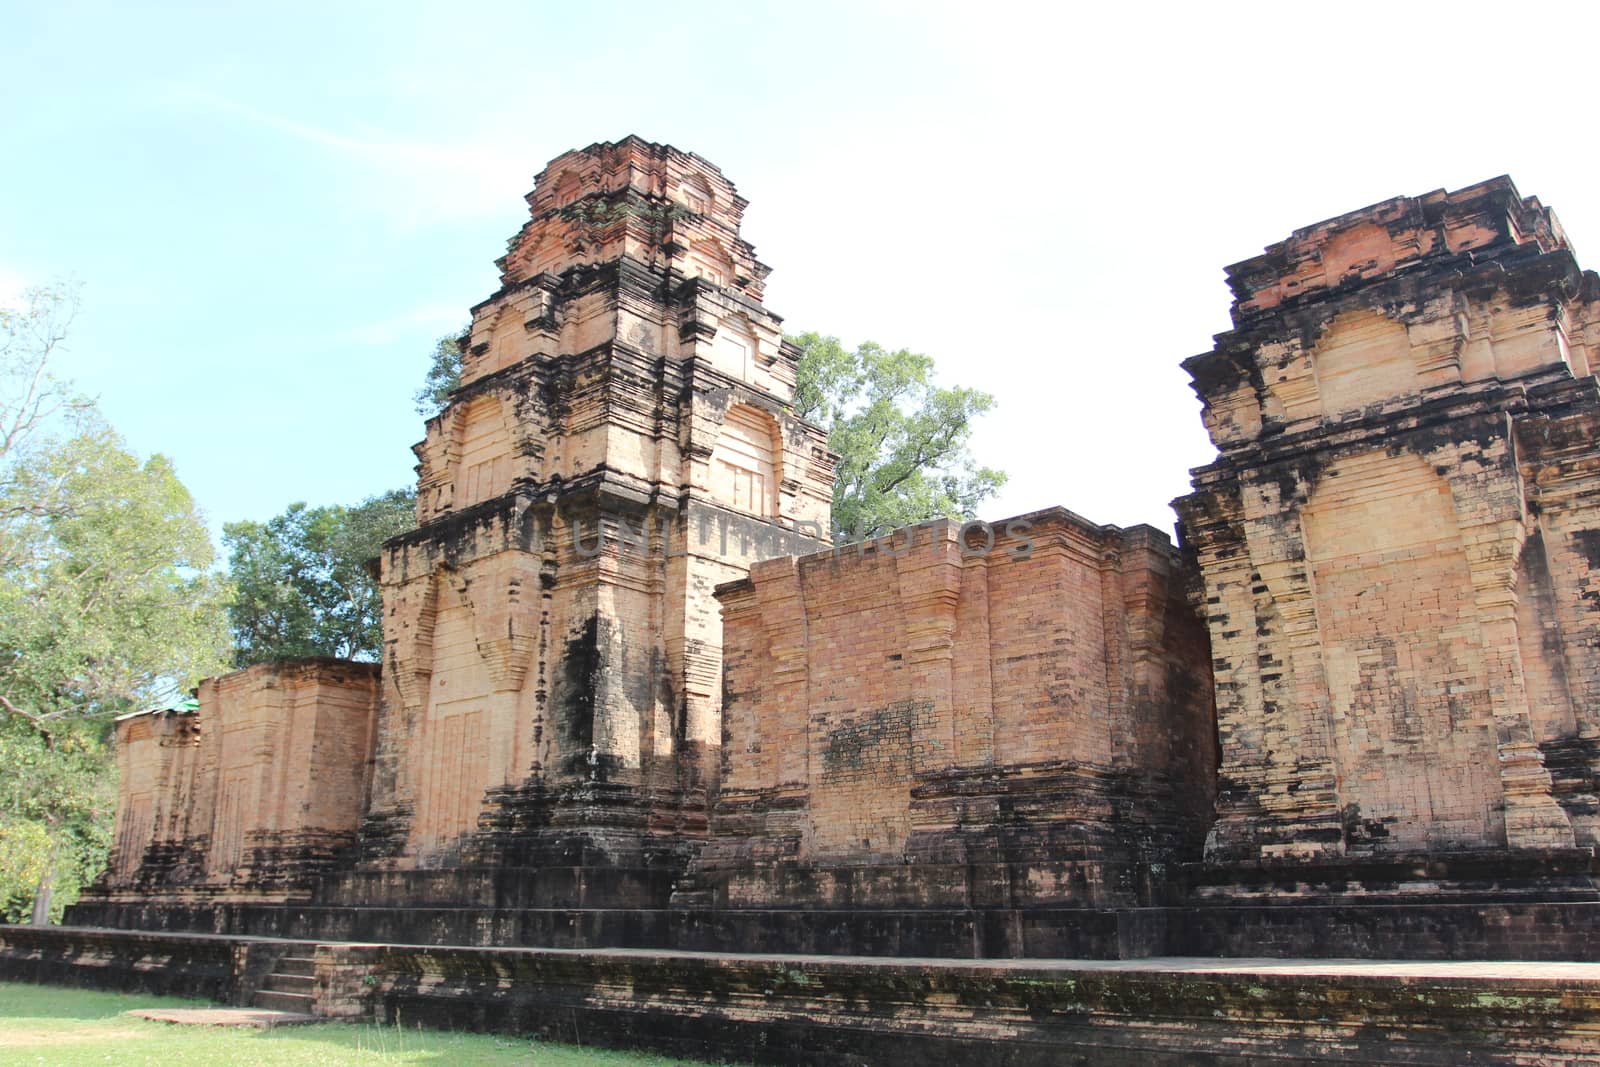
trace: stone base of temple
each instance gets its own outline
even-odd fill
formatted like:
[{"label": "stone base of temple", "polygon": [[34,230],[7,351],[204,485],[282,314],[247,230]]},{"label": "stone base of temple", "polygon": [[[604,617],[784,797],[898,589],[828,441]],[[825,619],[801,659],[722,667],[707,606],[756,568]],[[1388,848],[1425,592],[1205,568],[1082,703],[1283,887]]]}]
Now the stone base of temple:
[{"label": "stone base of temple", "polygon": [[1144,907],[1182,902],[1181,884],[1169,877],[1186,859],[1198,855],[1200,834],[1177,814],[1171,792],[1096,768],[1073,765],[1024,774],[990,768],[985,772],[921,776],[912,789],[906,835],[874,863],[863,859],[863,849],[841,857],[807,855],[805,798],[778,790],[719,799],[714,812],[715,833],[699,850],[672,898],[675,905],[735,908],[918,908]]},{"label": "stone base of temple", "polygon": [[1424,854],[1352,854],[1295,859],[1184,865],[1180,875],[1193,902],[1264,903],[1292,906],[1310,903],[1348,904],[1388,902],[1510,902],[1518,899],[1600,901],[1600,862],[1592,848],[1482,850]]},{"label": "stone base of temple", "polygon": [[490,867],[520,867],[559,866],[668,868],[681,872],[689,863],[706,831],[705,789],[652,788],[639,783],[591,781],[552,791],[539,788],[490,790],[486,813],[479,818],[478,830],[465,850],[468,863]]},{"label": "stone base of temple", "polygon": [[1600,900],[1533,899],[1528,896],[1472,900],[1432,899],[1305,904],[1212,903],[1150,908],[965,907],[813,909],[809,908],[597,907],[575,903],[546,906],[478,901],[465,895],[424,905],[353,906],[319,904],[135,902],[76,904],[68,920],[80,926],[323,940],[590,949],[626,948],[970,959],[1033,958],[1134,959],[1167,955],[1445,960],[1559,961],[1600,958]]},{"label": "stone base of temple", "polygon": [[1106,908],[1146,906],[1171,902],[1151,872],[1161,866],[1127,859],[1063,858],[1027,862],[947,863],[897,863],[832,865],[791,862],[694,868],[672,896],[673,905],[744,909],[810,908],[828,910],[903,908],[950,908],[995,909],[1053,907]]},{"label": "stone base of temple", "polygon": [[285,957],[311,961],[311,1010],[323,1017],[518,1033],[591,1045],[641,1047],[712,1060],[782,1064],[982,1064],[1293,1065],[1337,1061],[1401,1065],[1592,1063],[1600,1026],[1600,963],[1503,964],[1158,958],[1135,963],[1082,961],[943,961],[694,952],[532,949],[321,942],[62,928],[0,927],[0,978],[203,995],[231,1003],[252,1003],[263,978]]}]

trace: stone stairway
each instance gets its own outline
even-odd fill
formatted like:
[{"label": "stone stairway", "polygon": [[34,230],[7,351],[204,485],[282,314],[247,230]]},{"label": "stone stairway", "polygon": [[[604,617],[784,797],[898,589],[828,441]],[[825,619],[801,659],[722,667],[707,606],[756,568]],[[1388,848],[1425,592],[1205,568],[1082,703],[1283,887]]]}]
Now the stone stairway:
[{"label": "stone stairway", "polygon": [[291,954],[280,958],[252,998],[252,1005],[257,1008],[297,1013],[309,1016],[313,1013],[314,961],[309,955],[300,956]]}]

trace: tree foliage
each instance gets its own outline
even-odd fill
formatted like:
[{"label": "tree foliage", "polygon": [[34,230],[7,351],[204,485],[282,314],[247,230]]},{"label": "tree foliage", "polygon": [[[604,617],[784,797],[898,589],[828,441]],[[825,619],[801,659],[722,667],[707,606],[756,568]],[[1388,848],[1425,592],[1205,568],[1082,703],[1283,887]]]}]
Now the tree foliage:
[{"label": "tree foliage", "polygon": [[467,335],[463,333],[444,337],[437,340],[422,387],[413,395],[417,413],[425,418],[430,418],[442,411],[448,402],[450,393],[459,385],[464,343]]},{"label": "tree foliage", "polygon": [[830,447],[839,454],[833,505],[833,525],[848,536],[864,536],[940,517],[968,518],[1005,483],[1003,472],[976,465],[968,448],[975,419],[993,408],[993,396],[972,388],[935,386],[932,357],[902,349],[891,351],[869,341],[851,352],[833,337],[807,333],[791,339],[802,348],[794,403],[795,413],[828,429]]},{"label": "tree foliage", "polygon": [[91,425],[9,471],[8,516],[0,541],[9,568],[0,582],[0,706],[47,732],[56,722],[115,714],[135,704],[168,699],[225,660],[227,640],[221,612],[226,586],[211,571],[213,545],[190,497],[165,457],[157,455],[140,462],[108,427]]},{"label": "tree foliage", "polygon": [[211,572],[213,546],[190,497],[165,456],[139,460],[87,402],[50,374],[49,362],[64,340],[74,301],[58,291],[35,290],[21,307],[0,312],[0,767],[0,907],[13,919],[31,909],[36,921],[55,915],[102,866],[108,841],[114,782],[107,751],[108,720],[116,714],[172,698],[226,662],[225,583]]},{"label": "tree foliage", "polygon": [[236,597],[229,610],[238,667],[274,659],[326,656],[372,660],[379,657],[382,643],[380,590],[366,563],[380,554],[383,541],[415,526],[415,492],[404,488],[375,496],[353,507],[334,506],[311,508],[298,502],[265,523],[249,521],[226,524],[223,530]]},{"label": "tree foliage", "polygon": [[0,758],[6,770],[0,776],[0,916],[6,921],[55,921],[104,867],[109,853],[117,788],[104,723],[74,722],[58,724],[48,735],[23,729],[13,722],[0,730]]},{"label": "tree foliage", "polygon": [[39,287],[25,293],[20,307],[0,307],[0,461],[8,469],[28,446],[41,444],[39,432],[56,420],[64,420],[88,410],[92,406],[52,373],[49,361],[64,342],[77,309],[76,289]]}]

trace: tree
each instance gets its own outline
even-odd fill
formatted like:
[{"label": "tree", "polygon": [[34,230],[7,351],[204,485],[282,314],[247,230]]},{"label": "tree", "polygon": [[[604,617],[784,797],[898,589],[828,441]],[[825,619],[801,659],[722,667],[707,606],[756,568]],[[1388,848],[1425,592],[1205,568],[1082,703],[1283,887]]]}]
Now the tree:
[{"label": "tree", "polygon": [[55,723],[120,713],[134,704],[171,698],[225,658],[227,639],[221,612],[227,585],[209,571],[214,557],[209,535],[188,494],[165,456],[156,455],[141,463],[108,427],[88,425],[52,449],[12,469],[8,491],[9,517],[0,540],[11,568],[0,582],[0,707],[47,733]]},{"label": "tree", "polygon": [[442,411],[448,402],[450,393],[459,385],[464,344],[468,335],[464,330],[461,334],[442,337],[437,341],[423,385],[414,395],[417,414],[430,418]]},{"label": "tree", "polygon": [[830,447],[840,455],[834,488],[833,523],[847,537],[858,538],[939,517],[968,518],[1005,483],[1005,473],[975,464],[968,450],[974,419],[994,407],[992,395],[965,387],[938,387],[933,383],[934,363],[929,356],[904,350],[890,351],[870,341],[850,352],[836,338],[808,333],[790,339],[802,349],[794,401],[795,413],[828,429]]},{"label": "tree", "polygon": [[31,733],[11,723],[0,729],[0,757],[6,769],[0,777],[0,917],[11,922],[30,920],[38,924],[58,920],[61,912],[104,867],[109,853],[116,794],[116,778],[106,738],[106,724],[60,723],[47,734]]},{"label": "tree", "polygon": [[415,493],[407,488],[375,496],[354,507],[335,506],[312,508],[298,502],[265,523],[248,521],[226,524],[224,534],[236,596],[229,610],[238,667],[275,659],[323,656],[374,660],[382,653],[381,593],[366,563],[380,554],[383,541],[415,526]]},{"label": "tree", "polygon": [[[51,435],[41,432],[49,428],[70,428],[76,419],[89,413],[93,406],[50,372],[50,359],[63,343],[77,308],[76,290],[69,288],[34,288],[25,293],[20,307],[0,307],[0,502],[0,520],[11,521],[24,517],[24,511],[40,517],[59,507],[59,490],[44,499],[18,494],[15,484],[17,472],[26,468],[28,456],[50,446]],[[10,555],[14,538],[0,536],[0,566],[8,571],[22,563]]]},{"label": "tree", "polygon": [[212,545],[191,498],[164,456],[139,461],[85,400],[49,374],[49,360],[65,337],[73,299],[56,291],[34,290],[23,307],[0,313],[0,765],[7,769],[0,782],[0,905],[11,919],[30,912],[36,922],[53,917],[104,864],[114,788],[107,748],[111,716],[171,698],[226,663],[225,583],[211,572]]}]

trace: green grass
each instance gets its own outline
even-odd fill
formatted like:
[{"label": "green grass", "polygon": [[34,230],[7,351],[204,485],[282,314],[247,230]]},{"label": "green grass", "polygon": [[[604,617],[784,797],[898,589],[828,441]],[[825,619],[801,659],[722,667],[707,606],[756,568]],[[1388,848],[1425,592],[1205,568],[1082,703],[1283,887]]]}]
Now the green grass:
[{"label": "green grass", "polygon": [[43,1065],[54,1067],[115,1064],[119,1067],[183,1067],[187,1065],[264,1065],[268,1067],[338,1065],[518,1065],[524,1067],[658,1067],[691,1062],[647,1054],[604,1051],[504,1035],[474,1034],[347,1023],[327,1023],[267,1030],[166,1024],[122,1015],[135,1008],[215,1006],[208,1002],[149,995],[112,993],[20,983],[0,983],[0,1067]]}]

